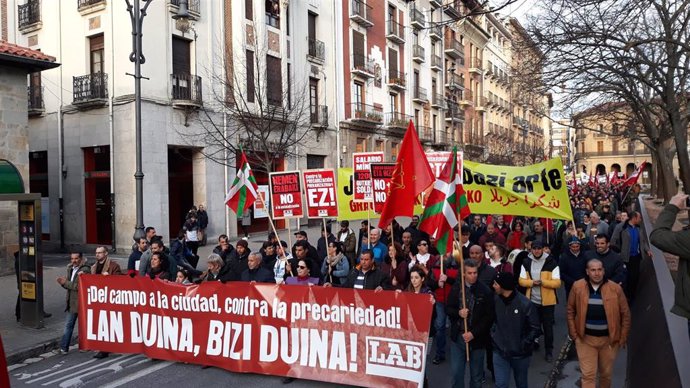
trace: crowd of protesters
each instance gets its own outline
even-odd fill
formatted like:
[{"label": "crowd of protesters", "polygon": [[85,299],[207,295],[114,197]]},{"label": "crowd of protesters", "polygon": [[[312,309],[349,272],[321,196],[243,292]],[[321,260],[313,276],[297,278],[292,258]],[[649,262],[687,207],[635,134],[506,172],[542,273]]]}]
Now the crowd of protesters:
[{"label": "crowd of protesters", "polygon": [[[206,243],[205,228],[209,218],[195,209],[189,213],[183,228],[167,248],[153,228],[146,228],[146,236],[134,245],[126,268],[129,276],[145,276],[187,284],[211,281],[242,281],[422,293],[433,295],[434,305],[430,333],[433,343],[430,364],[438,365],[450,358],[452,387],[464,387],[465,369],[469,368],[470,387],[480,387],[485,380],[494,379],[496,387],[509,387],[511,376],[518,388],[527,387],[530,361],[534,351],[542,347],[545,362],[553,362],[555,305],[567,305],[569,333],[576,344],[582,371],[582,387],[594,387],[598,376],[600,388],[610,387],[612,364],[618,347],[625,344],[630,322],[628,303],[634,301],[642,255],[649,248],[639,229],[641,218],[631,205],[636,192],[623,187],[583,187],[571,189],[572,220],[554,220],[517,216],[472,214],[456,228],[456,248],[454,254],[439,254],[433,237],[418,228],[419,216],[404,228],[395,221],[385,230],[374,228],[364,221],[356,232],[343,220],[336,234],[326,226],[314,245],[305,231],[296,231],[292,248],[272,232],[257,252],[251,252],[246,237],[231,245],[227,235],[220,235],[204,269],[198,269],[198,245]],[[558,288],[565,287],[566,301],[558,300]]]}]

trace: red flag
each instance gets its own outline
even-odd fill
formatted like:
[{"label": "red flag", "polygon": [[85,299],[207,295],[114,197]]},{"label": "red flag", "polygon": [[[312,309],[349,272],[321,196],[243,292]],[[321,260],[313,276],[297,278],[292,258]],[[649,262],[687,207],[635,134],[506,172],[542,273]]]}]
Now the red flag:
[{"label": "red flag", "polygon": [[614,171],[610,181],[610,183],[613,187],[614,186],[618,184],[620,180],[618,176],[618,172],[616,171]]},{"label": "red flag", "polygon": [[646,166],[647,162],[643,161],[640,165],[624,182],[624,186],[632,186],[636,184],[642,171],[643,171]]},{"label": "red flag", "polygon": [[383,207],[378,225],[379,228],[384,228],[397,216],[406,216],[411,217],[414,213],[415,198],[435,181],[434,175],[425,155],[424,150],[420,142],[413,123],[411,119],[401,145],[395,168],[390,183],[388,198]]}]

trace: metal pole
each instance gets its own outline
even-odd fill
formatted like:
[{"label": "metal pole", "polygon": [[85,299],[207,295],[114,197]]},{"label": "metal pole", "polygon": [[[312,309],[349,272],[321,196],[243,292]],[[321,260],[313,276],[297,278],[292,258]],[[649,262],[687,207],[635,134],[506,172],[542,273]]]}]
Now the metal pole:
[{"label": "metal pole", "polygon": [[145,63],[145,58],[142,52],[142,27],[143,19],[146,15],[146,9],[150,4],[150,0],[144,0],[145,4],[144,9],[140,8],[140,0],[133,0],[133,7],[128,0],[127,1],[128,9],[132,23],[133,47],[133,51],[130,55],[130,61],[135,63],[135,68],[134,78],[135,82],[135,119],[136,171],[134,175],[136,187],[136,223],[133,238],[135,241],[144,236],[143,211],[143,183],[144,175],[142,169],[142,148],[141,125],[141,64]]}]

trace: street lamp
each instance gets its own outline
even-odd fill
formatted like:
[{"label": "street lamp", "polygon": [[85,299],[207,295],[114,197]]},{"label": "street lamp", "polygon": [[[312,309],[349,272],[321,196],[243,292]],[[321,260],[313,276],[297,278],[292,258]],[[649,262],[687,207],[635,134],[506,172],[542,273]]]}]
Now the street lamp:
[{"label": "street lamp", "polygon": [[[141,77],[141,64],[145,63],[145,58],[142,51],[142,38],[143,34],[142,29],[143,20],[146,15],[146,11],[152,0],[133,0],[133,4],[128,0],[126,0],[127,8],[130,15],[132,26],[132,52],[129,57],[130,61],[135,63],[135,72],[133,75],[135,82],[135,132],[136,154],[136,171],[134,175],[136,186],[136,222],[133,238],[136,242],[140,238],[144,237],[143,210],[143,181],[144,175],[142,169],[142,150],[141,127]],[[145,2],[143,8],[140,5],[141,1]]]}]

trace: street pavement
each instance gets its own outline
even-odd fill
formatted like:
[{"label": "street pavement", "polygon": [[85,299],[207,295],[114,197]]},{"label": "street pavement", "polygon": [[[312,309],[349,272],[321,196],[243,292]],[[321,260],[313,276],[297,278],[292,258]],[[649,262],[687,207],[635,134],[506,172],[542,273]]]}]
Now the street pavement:
[{"label": "street pavement", "polygon": [[[15,276],[0,277],[0,287],[7,302],[0,306],[0,328],[10,369],[12,387],[58,386],[63,387],[145,387],[184,383],[194,386],[223,386],[241,384],[245,387],[262,387],[281,383],[282,377],[235,373],[215,368],[202,369],[197,365],[151,360],[142,355],[113,355],[103,360],[92,359],[93,352],[81,352],[73,345],[68,355],[53,355],[50,351],[56,348],[64,327],[65,291],[55,281],[56,277],[66,275],[67,255],[44,255],[44,309],[54,315],[45,320],[45,327],[41,329],[23,327],[15,321],[14,310],[17,290]],[[545,386],[553,373],[554,365],[545,363],[543,348],[533,354],[530,370],[530,386],[539,387]],[[430,356],[427,369],[430,387],[450,387],[450,358],[440,365],[432,365]],[[556,309],[555,344],[554,355],[556,359],[566,337],[564,294],[561,288],[559,297],[561,302]],[[562,373],[549,387],[575,387],[579,377],[576,361],[566,361]],[[625,369],[625,350],[617,358],[613,387],[624,387]],[[289,385],[292,387],[345,386],[314,381],[298,380]],[[215,245],[209,240],[209,245],[199,248],[200,261],[198,268],[205,268],[206,259]],[[258,250],[265,236],[253,235],[249,238],[251,250]],[[319,227],[304,228],[314,246],[319,235]],[[112,255],[125,269],[126,257]],[[486,387],[493,386],[488,370]],[[86,252],[90,262],[94,261],[93,253]],[[282,232],[281,239],[287,239]]]}]

